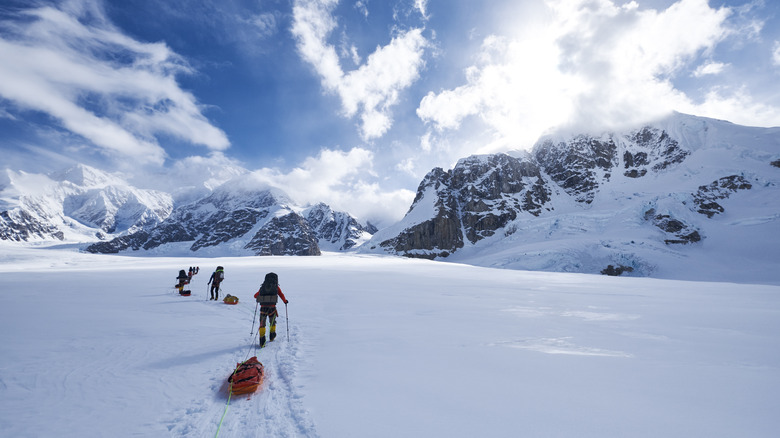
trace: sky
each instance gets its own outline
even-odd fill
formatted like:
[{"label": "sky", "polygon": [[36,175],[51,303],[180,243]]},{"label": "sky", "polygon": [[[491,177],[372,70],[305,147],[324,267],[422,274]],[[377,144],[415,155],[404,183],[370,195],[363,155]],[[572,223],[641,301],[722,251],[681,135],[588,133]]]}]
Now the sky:
[{"label": "sky", "polygon": [[595,131],[636,126],[676,111],[754,126],[780,126],[780,4],[774,1],[670,0],[615,1],[607,0],[395,0],[171,0],[163,2],[147,0],[1,0],[0,13],[0,168],[29,172],[48,172],[80,162],[121,174],[139,187],[175,191],[179,186],[215,181],[250,172],[257,181],[283,189],[300,204],[323,202],[383,227],[401,218],[408,209],[420,180],[434,167],[448,168],[469,155],[530,149],[540,135],[556,130]]}]

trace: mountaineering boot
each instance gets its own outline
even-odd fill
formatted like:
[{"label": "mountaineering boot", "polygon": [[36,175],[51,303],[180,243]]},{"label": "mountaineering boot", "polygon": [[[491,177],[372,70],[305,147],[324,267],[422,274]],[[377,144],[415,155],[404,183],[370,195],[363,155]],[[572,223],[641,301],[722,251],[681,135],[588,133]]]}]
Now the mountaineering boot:
[{"label": "mountaineering boot", "polygon": [[259,344],[260,348],[264,347],[266,342],[265,334],[266,330],[265,326],[261,326],[258,331],[259,337]]},{"label": "mountaineering boot", "polygon": [[271,333],[270,331],[269,340],[270,342],[274,341],[275,337],[276,337],[276,333],[272,331]]},{"label": "mountaineering boot", "polygon": [[274,315],[269,318],[270,332],[270,340],[273,341],[276,336],[276,316]]},{"label": "mountaineering boot", "polygon": [[264,347],[266,343],[266,339],[265,336],[262,336],[259,341],[259,345],[261,349],[262,348]]}]

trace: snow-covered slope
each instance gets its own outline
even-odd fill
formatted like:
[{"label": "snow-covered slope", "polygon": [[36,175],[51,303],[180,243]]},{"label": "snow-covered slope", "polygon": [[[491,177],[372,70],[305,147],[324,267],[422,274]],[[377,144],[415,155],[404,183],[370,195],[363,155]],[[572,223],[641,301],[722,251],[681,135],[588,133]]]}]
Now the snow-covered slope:
[{"label": "snow-covered slope", "polygon": [[[296,437],[319,438],[364,437],[488,437],[775,438],[780,426],[776,408],[780,403],[780,282],[770,286],[501,270],[394,257],[362,256],[331,253],[320,257],[257,257],[198,259],[202,272],[193,278],[190,297],[178,297],[172,288],[177,271],[192,264],[192,259],[125,257],[0,246],[2,286],[0,305],[0,435],[11,437],[55,437],[130,436],[157,437]],[[277,272],[289,305],[280,308],[276,340],[257,352],[254,294],[267,271]],[[267,380],[255,395],[227,398],[226,380],[237,363],[255,354],[265,367]],[[218,265],[226,267],[223,291],[241,299],[235,307],[205,299],[209,272]]]},{"label": "snow-covered slope", "polygon": [[284,193],[261,184],[255,184],[251,178],[240,177],[217,188],[208,196],[194,203],[177,208],[162,224],[147,231],[142,231],[106,242],[97,243],[87,247],[88,252],[103,253],[114,253],[127,250],[152,250],[152,254],[175,254],[179,251],[200,252],[205,255],[212,254],[259,255],[283,254],[289,250],[298,255],[319,255],[315,237],[305,225],[300,227],[302,218],[295,210],[291,201]]},{"label": "snow-covered slope", "polygon": [[33,242],[38,241],[95,241],[113,235],[122,235],[158,224],[170,214],[173,208],[172,196],[162,192],[135,188],[122,179],[85,165],[77,165],[71,168],[47,176],[7,170],[3,171],[3,177],[0,181],[0,240]]},{"label": "snow-covered slope", "polygon": [[341,251],[350,249],[354,247],[358,247],[371,238],[376,229],[369,223],[365,226],[361,225],[356,219],[347,213],[334,211],[327,205],[322,202],[306,209],[302,213],[310,226],[319,239],[319,246],[322,250],[331,251]]},{"label": "snow-covered slope", "polygon": [[[322,203],[309,207],[300,207],[282,191],[270,188],[248,173],[242,173],[216,187],[184,186],[171,194],[135,188],[121,178],[84,165],[78,165],[50,175],[30,174],[5,170],[0,175],[0,241],[10,242],[59,243],[80,244],[92,252],[112,253],[128,250],[149,250],[148,255],[198,254],[202,256],[215,255],[269,255],[276,254],[315,255],[320,253],[319,245],[328,250],[347,250],[368,240],[375,228],[369,224],[363,225],[346,212],[337,212]],[[174,195],[179,201],[188,199],[202,193],[191,202],[174,207]],[[218,180],[211,178],[207,184]]]},{"label": "snow-covered slope", "polygon": [[362,250],[519,269],[701,279],[753,278],[753,282],[772,277],[773,268],[780,260],[780,128],[751,128],[711,119],[675,114],[665,120],[624,133],[558,134],[541,139],[530,154],[477,156],[461,160],[452,170],[433,169],[424,179],[404,220],[374,235]]},{"label": "snow-covered slope", "polygon": [[95,253],[112,253],[144,250],[147,255],[182,255],[189,254],[201,256],[236,255],[321,255],[320,245],[325,244],[328,249],[345,250],[368,239],[369,232],[347,213],[332,211],[325,203],[307,208],[299,207],[281,190],[270,187],[248,175],[243,175],[216,188],[210,195],[191,204],[178,207],[164,222],[153,228],[88,246],[87,251]]}]

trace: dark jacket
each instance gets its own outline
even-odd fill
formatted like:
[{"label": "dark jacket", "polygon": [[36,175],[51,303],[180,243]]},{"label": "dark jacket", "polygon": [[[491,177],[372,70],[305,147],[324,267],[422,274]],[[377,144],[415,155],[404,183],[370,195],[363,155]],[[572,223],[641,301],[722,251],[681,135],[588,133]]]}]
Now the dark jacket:
[{"label": "dark jacket", "polygon": [[224,271],[222,270],[218,270],[213,273],[212,274],[207,284],[211,284],[213,280],[215,285],[219,285],[224,279]]}]

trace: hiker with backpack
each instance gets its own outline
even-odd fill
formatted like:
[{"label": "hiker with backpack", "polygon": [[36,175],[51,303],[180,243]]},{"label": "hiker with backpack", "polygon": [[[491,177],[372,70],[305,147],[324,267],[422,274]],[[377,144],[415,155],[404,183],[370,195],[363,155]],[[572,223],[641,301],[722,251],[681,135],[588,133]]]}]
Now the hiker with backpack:
[{"label": "hiker with backpack", "polygon": [[265,334],[266,332],[266,316],[270,326],[269,337],[269,341],[273,341],[276,336],[276,319],[278,316],[276,306],[279,297],[286,304],[289,302],[284,295],[281,290],[278,283],[278,274],[271,272],[266,275],[263,283],[258,291],[254,296],[257,302],[260,306],[259,343],[261,348],[265,346],[266,340]]},{"label": "hiker with backpack", "polygon": [[224,280],[224,269],[222,266],[218,266],[216,270],[212,274],[207,284],[211,284],[210,293],[211,297],[210,300],[218,300],[219,290],[221,282]]},{"label": "hiker with backpack", "polygon": [[176,278],[178,282],[175,287],[181,292],[183,290],[184,286],[188,284],[190,280],[185,271],[180,269],[179,274]]}]

